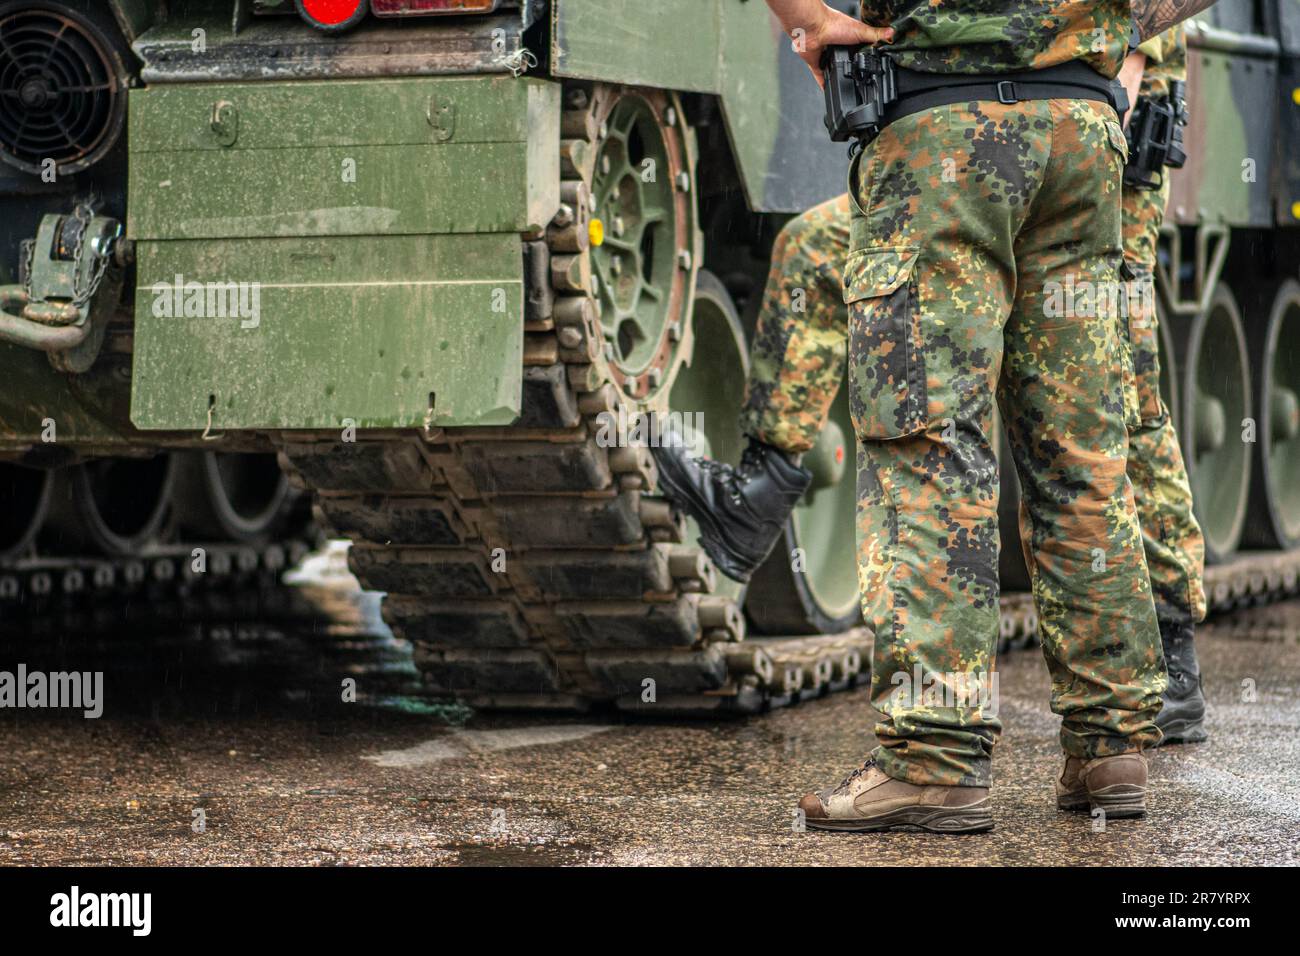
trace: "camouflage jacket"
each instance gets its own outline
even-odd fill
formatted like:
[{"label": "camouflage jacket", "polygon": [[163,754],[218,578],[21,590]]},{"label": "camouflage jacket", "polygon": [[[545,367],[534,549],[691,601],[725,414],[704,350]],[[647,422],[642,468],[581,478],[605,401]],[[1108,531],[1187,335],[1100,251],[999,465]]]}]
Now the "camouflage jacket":
[{"label": "camouflage jacket", "polygon": [[1170,80],[1186,80],[1186,38],[1183,26],[1179,24],[1164,33],[1143,43],[1138,49],[1148,57],[1140,90],[1141,95],[1160,97],[1168,94]]},{"label": "camouflage jacket", "polygon": [[1007,0],[963,0],[957,3],[940,0],[860,0],[861,19],[874,26],[894,26],[896,41],[889,47],[899,65],[926,72],[997,73],[1043,68],[1082,58],[1105,77],[1115,77],[1127,52],[1132,22],[1130,0],[1041,0],[1037,2],[1011,2]]}]

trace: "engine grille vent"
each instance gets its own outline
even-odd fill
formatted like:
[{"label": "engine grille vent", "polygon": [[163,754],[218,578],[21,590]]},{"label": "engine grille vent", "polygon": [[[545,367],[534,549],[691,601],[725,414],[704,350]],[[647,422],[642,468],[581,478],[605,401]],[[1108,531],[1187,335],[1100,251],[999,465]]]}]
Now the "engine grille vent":
[{"label": "engine grille vent", "polygon": [[91,24],[70,11],[24,4],[25,9],[0,10],[0,159],[27,172],[40,173],[52,158],[60,174],[76,172],[93,164],[113,145],[121,131],[126,97],[120,65]]}]

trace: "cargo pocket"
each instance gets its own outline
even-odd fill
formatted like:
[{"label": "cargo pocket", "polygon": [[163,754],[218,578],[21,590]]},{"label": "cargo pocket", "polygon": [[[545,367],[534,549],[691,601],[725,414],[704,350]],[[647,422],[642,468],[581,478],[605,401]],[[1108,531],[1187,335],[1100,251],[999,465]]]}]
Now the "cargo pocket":
[{"label": "cargo pocket", "polygon": [[890,439],[920,433],[927,427],[927,391],[920,320],[922,312],[915,269],[919,252],[916,248],[865,249],[852,255],[846,265],[843,296],[849,312],[849,397],[851,414],[858,437],[865,439]]},{"label": "cargo pocket", "polygon": [[1125,134],[1119,123],[1108,120],[1105,122],[1109,144],[1120,156],[1122,165],[1127,165],[1129,157],[1129,150]]},{"label": "cargo pocket", "polygon": [[1130,281],[1128,289],[1128,331],[1135,396],[1136,418],[1139,426],[1149,426],[1163,420],[1165,411],[1160,390],[1159,331],[1155,287],[1150,273],[1143,272],[1135,279]]}]

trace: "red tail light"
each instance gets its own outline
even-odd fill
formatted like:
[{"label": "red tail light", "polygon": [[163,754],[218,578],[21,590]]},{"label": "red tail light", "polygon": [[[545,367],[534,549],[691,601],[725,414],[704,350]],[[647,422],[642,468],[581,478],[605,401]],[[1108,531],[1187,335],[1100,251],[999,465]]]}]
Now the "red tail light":
[{"label": "red tail light", "polygon": [[353,26],[365,17],[369,7],[367,0],[296,0],[296,6],[303,19],[316,28],[332,32],[345,30]]},{"label": "red tail light", "polygon": [[500,5],[500,0],[370,0],[375,15],[388,17],[429,15],[459,13],[493,13]]}]

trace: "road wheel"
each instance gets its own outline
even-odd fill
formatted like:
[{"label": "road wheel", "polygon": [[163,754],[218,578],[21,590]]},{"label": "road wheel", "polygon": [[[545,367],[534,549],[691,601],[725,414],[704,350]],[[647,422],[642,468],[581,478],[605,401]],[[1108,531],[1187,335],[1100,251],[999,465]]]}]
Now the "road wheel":
[{"label": "road wheel", "polygon": [[65,468],[56,473],[56,486],[52,492],[48,527],[51,551],[65,554],[82,552],[88,549],[101,554],[125,556],[138,554],[160,537],[170,510],[176,472],[174,455],[161,454],[146,459],[118,458],[97,459]]},{"label": "road wheel", "polygon": [[1300,546],[1300,283],[1291,278],[1262,289],[1250,323],[1250,365],[1256,375],[1255,406],[1257,413],[1257,433],[1251,449],[1253,453],[1252,489],[1243,542],[1256,547],[1287,550]]},{"label": "road wheel", "polygon": [[284,528],[298,496],[279,467],[275,454],[244,454],[197,452],[180,456],[176,489],[177,520],[184,530],[209,539],[257,543],[268,541]]},{"label": "road wheel", "polygon": [[1221,280],[1205,312],[1182,322],[1175,339],[1182,350],[1177,358],[1181,382],[1179,432],[1193,496],[1195,513],[1204,534],[1207,562],[1225,562],[1238,548],[1244,527],[1251,472],[1251,444],[1242,438],[1246,419],[1252,416],[1251,380],[1244,329],[1238,304],[1228,285]]},{"label": "road wheel", "polygon": [[53,474],[46,470],[29,468],[10,463],[0,463],[0,499],[6,503],[0,514],[0,562],[23,556],[44,523],[49,506]]}]

